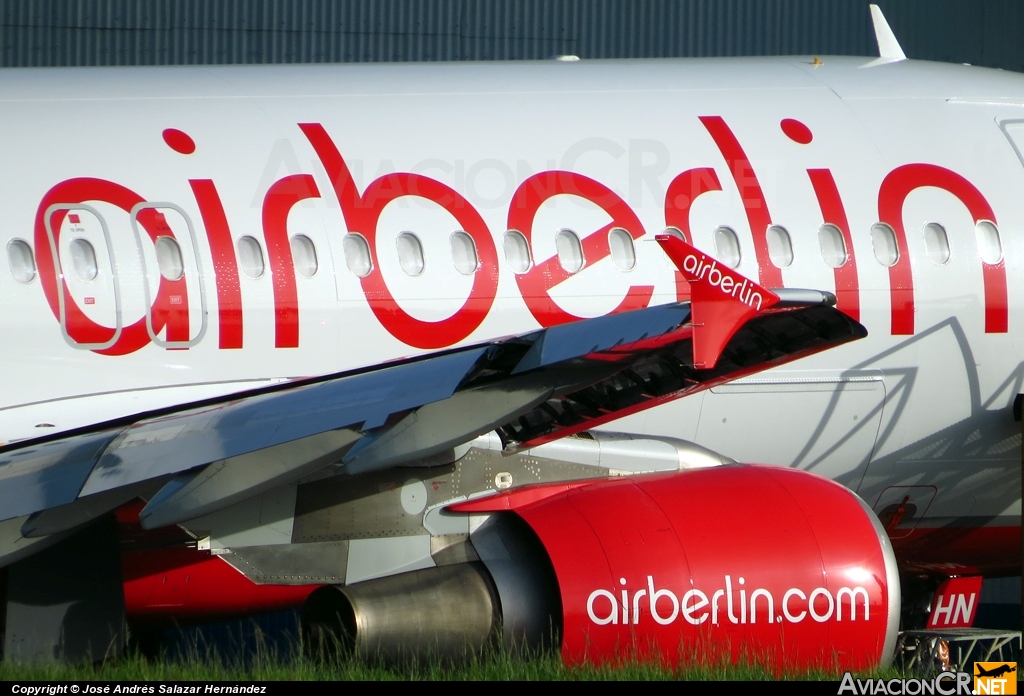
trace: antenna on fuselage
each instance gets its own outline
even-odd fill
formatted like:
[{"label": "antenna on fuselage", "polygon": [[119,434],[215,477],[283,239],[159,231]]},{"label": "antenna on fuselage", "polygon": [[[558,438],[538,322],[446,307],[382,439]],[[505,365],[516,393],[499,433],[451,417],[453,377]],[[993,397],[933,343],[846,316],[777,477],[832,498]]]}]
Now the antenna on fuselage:
[{"label": "antenna on fuselage", "polygon": [[875,3],[869,6],[879,52],[879,58],[862,67],[867,67],[906,60],[906,56],[890,27],[881,9]]}]

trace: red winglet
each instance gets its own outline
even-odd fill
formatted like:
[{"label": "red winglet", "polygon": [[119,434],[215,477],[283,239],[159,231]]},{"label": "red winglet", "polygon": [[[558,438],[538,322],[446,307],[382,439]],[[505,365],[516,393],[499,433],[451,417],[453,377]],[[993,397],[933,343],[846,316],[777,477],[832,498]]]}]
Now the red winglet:
[{"label": "red winglet", "polygon": [[700,369],[712,369],[728,342],[743,324],[753,316],[779,302],[779,298],[776,294],[726,267],[676,236],[667,234],[660,234],[655,237],[691,286],[691,323],[693,327],[693,352],[694,366]]}]

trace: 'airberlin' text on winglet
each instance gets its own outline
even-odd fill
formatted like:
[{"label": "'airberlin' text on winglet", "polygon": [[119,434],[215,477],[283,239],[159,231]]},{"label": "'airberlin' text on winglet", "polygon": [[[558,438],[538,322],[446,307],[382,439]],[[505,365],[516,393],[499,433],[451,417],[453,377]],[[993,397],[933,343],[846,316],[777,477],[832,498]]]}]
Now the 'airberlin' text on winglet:
[{"label": "'airberlin' text on winglet", "polygon": [[742,276],[738,278],[718,266],[716,261],[702,254],[698,256],[691,253],[684,258],[683,265],[683,271],[697,279],[705,279],[709,285],[719,288],[721,292],[738,299],[745,304],[757,310],[761,310],[763,298],[761,294],[754,288],[752,283]]}]

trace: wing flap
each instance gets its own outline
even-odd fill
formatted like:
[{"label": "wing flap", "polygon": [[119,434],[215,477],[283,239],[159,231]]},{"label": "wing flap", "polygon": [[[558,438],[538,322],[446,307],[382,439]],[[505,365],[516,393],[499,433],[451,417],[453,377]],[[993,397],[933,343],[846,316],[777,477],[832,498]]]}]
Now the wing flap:
[{"label": "wing flap", "polygon": [[139,513],[143,528],[150,529],[197,518],[306,475],[341,459],[348,450],[362,437],[356,429],[333,430],[215,462],[199,471],[181,474],[162,488]]},{"label": "wing flap", "polygon": [[476,348],[420,361],[382,368],[375,371],[282,389],[213,406],[139,422],[131,426],[106,451],[84,485],[81,495],[89,495],[298,440],[332,430],[362,424],[363,429],[381,425],[392,414],[450,397],[465,376],[484,353],[484,349]]}]

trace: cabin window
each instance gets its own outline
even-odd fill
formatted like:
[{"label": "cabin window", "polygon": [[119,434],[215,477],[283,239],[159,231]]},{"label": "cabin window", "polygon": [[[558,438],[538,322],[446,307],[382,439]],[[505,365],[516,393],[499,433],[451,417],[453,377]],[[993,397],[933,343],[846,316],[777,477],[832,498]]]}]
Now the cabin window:
[{"label": "cabin window", "polygon": [[76,238],[71,242],[70,247],[73,267],[76,274],[82,281],[93,281],[98,275],[98,266],[94,248],[90,242],[83,238]]},{"label": "cabin window", "polygon": [[894,266],[899,261],[899,252],[894,231],[891,227],[883,223],[876,223],[870,230],[873,252],[876,259],[881,265],[888,267]]},{"label": "cabin window", "polygon": [[559,261],[563,269],[570,273],[575,273],[579,271],[583,268],[585,261],[581,243],[578,236],[572,231],[567,229],[563,229],[558,232],[556,236],[556,248]]},{"label": "cabin window", "polygon": [[8,255],[10,267],[13,276],[18,282],[25,283],[31,282],[36,277],[36,268],[32,250],[28,243],[20,239],[14,239],[8,245]]},{"label": "cabin window", "polygon": [[819,243],[822,257],[826,264],[833,268],[840,268],[846,264],[848,257],[848,251],[842,233],[835,225],[829,224],[824,224],[819,229]]},{"label": "cabin window", "polygon": [[410,232],[402,232],[398,237],[397,242],[399,261],[402,268],[405,273],[410,276],[419,276],[423,272],[425,265],[422,245],[416,235]]},{"label": "cabin window", "polygon": [[1002,260],[1003,256],[999,231],[994,222],[983,220],[977,223],[975,228],[978,250],[983,262],[989,265],[997,264]]},{"label": "cabin window", "polygon": [[464,231],[459,230],[453,233],[450,238],[451,251],[453,262],[458,272],[464,275],[472,275],[478,270],[479,262],[475,243],[471,236]]},{"label": "cabin window", "polygon": [[349,233],[343,239],[343,249],[348,269],[355,275],[360,278],[368,276],[373,268],[368,242],[361,234]]},{"label": "cabin window", "polygon": [[613,228],[609,233],[609,245],[613,262],[618,269],[625,272],[630,271],[634,268],[636,263],[634,246],[632,238],[628,231],[622,228]]},{"label": "cabin window", "polygon": [[778,268],[787,268],[793,263],[794,257],[790,235],[785,228],[774,224],[767,229],[767,240],[769,256],[772,263]]},{"label": "cabin window", "polygon": [[306,235],[298,234],[290,238],[290,243],[294,268],[299,275],[305,278],[310,278],[314,276],[318,269],[318,260],[316,250],[313,241]]},{"label": "cabin window", "polygon": [[184,265],[180,248],[176,240],[169,236],[159,236],[155,244],[157,263],[160,274],[169,281],[177,281],[184,275]]},{"label": "cabin window", "polygon": [[247,277],[254,279],[260,278],[263,274],[265,270],[264,256],[260,243],[253,236],[243,236],[238,240],[237,245],[240,265],[243,272]]},{"label": "cabin window", "polygon": [[949,261],[950,255],[950,250],[945,229],[937,223],[927,223],[924,228],[924,235],[926,254],[930,261],[936,265],[944,265]]},{"label": "cabin window", "polygon": [[683,241],[689,243],[689,241],[684,233],[678,228],[673,226],[670,226],[665,228],[661,233],[677,237]]},{"label": "cabin window", "polygon": [[719,226],[714,233],[714,239],[718,260],[727,266],[734,269],[740,265],[741,259],[741,252],[738,238],[734,230],[725,226]]},{"label": "cabin window", "polygon": [[519,274],[523,274],[529,271],[532,265],[532,258],[528,242],[523,234],[516,230],[508,230],[504,236],[503,243],[506,260],[514,273]]}]

